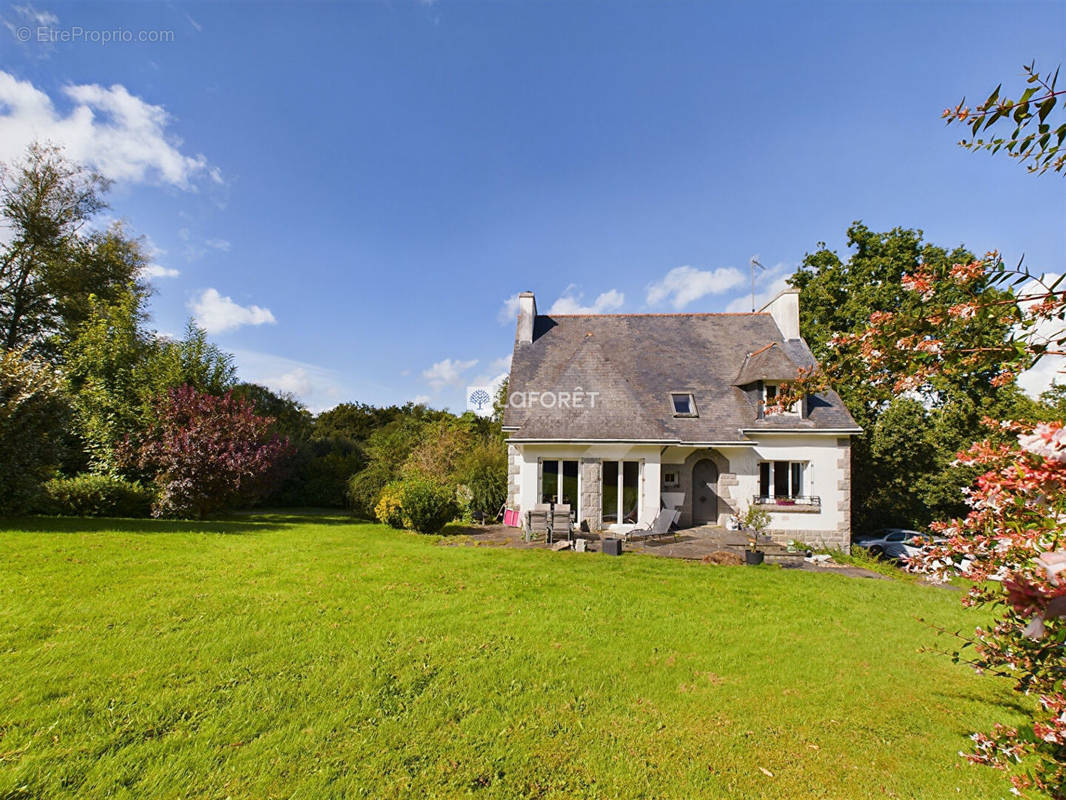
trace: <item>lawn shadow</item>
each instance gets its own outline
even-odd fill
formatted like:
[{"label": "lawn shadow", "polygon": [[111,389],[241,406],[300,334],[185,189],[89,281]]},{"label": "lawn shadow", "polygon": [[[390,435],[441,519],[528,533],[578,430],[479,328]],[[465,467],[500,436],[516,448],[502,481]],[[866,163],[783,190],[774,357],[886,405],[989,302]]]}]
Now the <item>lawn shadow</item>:
[{"label": "lawn shadow", "polygon": [[140,518],[76,517],[36,517],[0,518],[0,531],[32,533],[81,533],[114,532],[144,534],[189,533],[209,533],[227,535],[253,534],[279,530],[294,523],[283,524],[281,520],[260,521],[250,520],[187,520]]},{"label": "lawn shadow", "polygon": [[289,525],[302,525],[306,524],[336,526],[366,524],[377,524],[372,520],[362,519],[340,509],[324,508],[257,508],[233,512],[218,518],[222,521],[240,521],[274,523],[281,523]]},{"label": "lawn shadow", "polygon": [[[992,696],[966,691],[945,691],[935,692],[936,696],[942,698],[954,707],[960,701],[976,704],[992,705],[1007,711],[1026,717],[1032,714],[1033,708],[1025,705],[1024,699],[1011,690],[1005,687],[1001,696]],[[964,735],[969,735],[970,731],[966,731]]]}]

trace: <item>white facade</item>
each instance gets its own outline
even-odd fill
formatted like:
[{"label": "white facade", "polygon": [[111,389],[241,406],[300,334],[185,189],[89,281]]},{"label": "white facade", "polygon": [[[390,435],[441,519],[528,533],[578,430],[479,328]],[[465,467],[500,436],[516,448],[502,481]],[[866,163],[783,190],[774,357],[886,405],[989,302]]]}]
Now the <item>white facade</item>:
[{"label": "white facade", "polygon": [[[683,495],[681,525],[726,524],[731,514],[744,512],[753,502],[761,505],[771,514],[770,534],[778,541],[798,540],[846,550],[850,543],[850,440],[834,433],[770,433],[749,431],[748,442],[704,447],[638,443],[512,443],[512,505],[523,513],[545,500],[575,503],[577,518],[593,530],[623,530],[632,525],[650,525],[661,507],[663,494]],[[635,510],[618,503],[624,521],[619,522],[612,508],[604,508],[604,473],[621,484],[623,470],[603,466],[605,462],[635,462],[637,477]],[[783,496],[761,485],[769,468],[772,484],[773,464],[789,464],[789,483]],[[694,484],[695,464],[711,460],[717,477],[700,492]],[[714,519],[694,519],[693,505],[698,499],[717,505]],[[545,468],[547,462],[577,462],[576,491],[573,476],[564,484],[558,476],[562,473],[554,463]],[[608,507],[624,494],[607,489]],[[668,475],[674,483],[663,483]],[[632,490],[623,496],[632,499]]]}]

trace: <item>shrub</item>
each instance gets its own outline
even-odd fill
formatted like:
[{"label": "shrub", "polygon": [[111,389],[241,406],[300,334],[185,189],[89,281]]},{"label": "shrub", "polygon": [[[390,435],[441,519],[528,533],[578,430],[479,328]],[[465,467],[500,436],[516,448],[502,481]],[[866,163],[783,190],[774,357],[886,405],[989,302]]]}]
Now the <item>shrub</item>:
[{"label": "shrub", "polygon": [[156,400],[156,419],[139,447],[126,447],[124,455],[138,468],[150,471],[160,492],[154,511],[155,515],[205,518],[207,514],[228,508],[239,502],[253,502],[291,450],[288,441],[270,433],[273,419],[255,415],[253,405],[228,393],[221,397],[206,394],[186,385]]},{"label": "shrub", "polygon": [[502,468],[490,465],[483,465],[475,470],[471,476],[468,484],[472,497],[470,503],[471,511],[480,512],[490,519],[494,518],[506,499],[507,491],[507,482],[506,467]]},{"label": "shrub", "polygon": [[68,408],[62,389],[61,379],[47,363],[30,357],[23,351],[0,351],[0,514],[20,513],[26,510],[43,482],[54,474],[61,457],[62,436]]},{"label": "shrub", "polygon": [[403,485],[400,481],[387,484],[382,490],[377,503],[374,508],[375,517],[381,522],[393,528],[402,529],[405,525],[402,505]]},{"label": "shrub", "polygon": [[43,513],[66,516],[146,517],[150,515],[152,504],[155,498],[152,490],[137,483],[111,476],[96,474],[83,474],[74,477],[53,479],[43,485],[43,496],[37,510]]},{"label": "shrub", "polygon": [[404,525],[420,533],[430,534],[439,532],[447,523],[455,519],[459,511],[453,488],[418,479],[403,481],[401,488],[401,501]]}]

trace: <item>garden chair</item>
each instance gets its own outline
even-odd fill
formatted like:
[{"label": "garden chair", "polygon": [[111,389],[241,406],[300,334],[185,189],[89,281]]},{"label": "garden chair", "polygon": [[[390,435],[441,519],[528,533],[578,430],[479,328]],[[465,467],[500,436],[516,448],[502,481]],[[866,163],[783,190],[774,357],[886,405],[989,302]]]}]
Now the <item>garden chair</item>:
[{"label": "garden chair", "polygon": [[537,505],[526,513],[525,539],[527,542],[536,540],[543,536],[550,542],[550,506],[545,505]]},{"label": "garden chair", "polygon": [[551,518],[551,523],[549,537],[550,542],[565,534],[567,540],[572,540],[573,526],[571,516],[571,506],[568,504],[556,504],[553,508]]}]

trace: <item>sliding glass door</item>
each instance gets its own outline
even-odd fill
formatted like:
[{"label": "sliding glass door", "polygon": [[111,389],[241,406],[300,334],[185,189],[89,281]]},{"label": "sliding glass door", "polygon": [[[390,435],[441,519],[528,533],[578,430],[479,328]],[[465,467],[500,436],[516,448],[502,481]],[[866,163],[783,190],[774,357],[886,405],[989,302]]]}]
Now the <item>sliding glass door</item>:
[{"label": "sliding glass door", "polygon": [[619,522],[635,523],[639,515],[640,493],[640,477],[641,463],[637,461],[606,461],[602,461],[602,488],[601,492],[602,506],[602,518],[604,525]]}]

